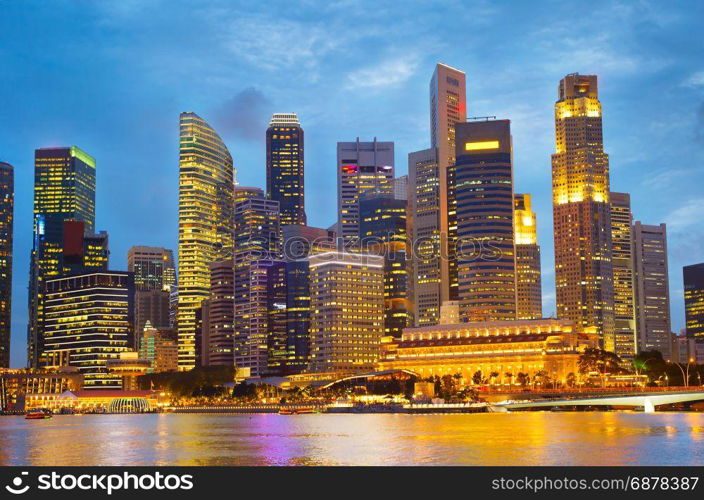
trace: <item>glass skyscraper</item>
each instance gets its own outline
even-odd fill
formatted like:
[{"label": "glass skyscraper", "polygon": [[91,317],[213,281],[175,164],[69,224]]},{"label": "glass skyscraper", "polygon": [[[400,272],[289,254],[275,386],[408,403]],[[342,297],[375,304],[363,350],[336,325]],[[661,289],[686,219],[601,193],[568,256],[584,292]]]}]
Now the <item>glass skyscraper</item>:
[{"label": "glass skyscraper", "polygon": [[266,133],[266,189],[268,198],[279,202],[281,225],[306,225],[306,218],[304,200],[304,132],[295,113],[275,113],[272,117]]},{"label": "glass skyscraper", "polygon": [[14,188],[14,174],[13,167],[8,163],[0,162],[0,368],[9,368],[10,352],[11,310],[12,282],[13,244]]}]

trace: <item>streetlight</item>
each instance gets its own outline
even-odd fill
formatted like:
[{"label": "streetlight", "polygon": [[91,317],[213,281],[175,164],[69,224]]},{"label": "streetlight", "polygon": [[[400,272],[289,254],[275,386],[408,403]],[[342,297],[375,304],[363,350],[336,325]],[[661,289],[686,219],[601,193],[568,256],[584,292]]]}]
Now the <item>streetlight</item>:
[{"label": "streetlight", "polygon": [[[687,365],[687,375],[685,375],[685,371],[682,367],[680,363],[678,362],[679,363],[674,363],[680,370],[681,371],[685,387],[688,387],[688,378],[689,362]],[[667,363],[669,364],[673,364],[668,360]]]}]

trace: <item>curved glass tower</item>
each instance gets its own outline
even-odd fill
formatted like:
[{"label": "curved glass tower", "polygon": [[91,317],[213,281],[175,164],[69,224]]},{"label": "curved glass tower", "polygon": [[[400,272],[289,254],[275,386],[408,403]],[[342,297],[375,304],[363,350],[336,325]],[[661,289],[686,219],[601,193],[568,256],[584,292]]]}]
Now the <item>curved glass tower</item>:
[{"label": "curved glass tower", "polygon": [[180,370],[189,370],[195,366],[195,347],[196,313],[202,301],[208,298],[210,287],[210,263],[232,256],[235,172],[232,157],[221,138],[207,122],[191,111],[180,114],[179,181],[178,311],[177,315],[178,331],[178,364]]}]

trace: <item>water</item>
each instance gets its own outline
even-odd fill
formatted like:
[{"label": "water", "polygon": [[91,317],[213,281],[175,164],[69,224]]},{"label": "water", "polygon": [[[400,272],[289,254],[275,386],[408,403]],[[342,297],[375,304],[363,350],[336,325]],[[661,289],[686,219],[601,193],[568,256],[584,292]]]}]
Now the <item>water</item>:
[{"label": "water", "polygon": [[25,420],[21,417],[0,417],[0,465],[402,465],[444,464],[449,465],[704,465],[704,414],[694,413],[562,412],[522,412],[504,414],[413,415],[393,414],[332,415],[326,414],[283,416],[276,414],[236,415],[155,414],[143,415],[59,415],[50,420]]}]

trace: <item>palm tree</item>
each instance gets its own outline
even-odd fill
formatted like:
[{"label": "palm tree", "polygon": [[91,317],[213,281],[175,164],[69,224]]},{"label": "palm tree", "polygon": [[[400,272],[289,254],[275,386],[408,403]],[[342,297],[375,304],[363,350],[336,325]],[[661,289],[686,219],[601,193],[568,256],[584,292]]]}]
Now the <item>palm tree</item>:
[{"label": "palm tree", "polygon": [[504,377],[508,379],[509,387],[513,386],[512,385],[513,373],[509,372],[504,373]]}]

